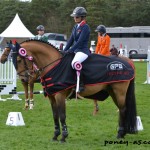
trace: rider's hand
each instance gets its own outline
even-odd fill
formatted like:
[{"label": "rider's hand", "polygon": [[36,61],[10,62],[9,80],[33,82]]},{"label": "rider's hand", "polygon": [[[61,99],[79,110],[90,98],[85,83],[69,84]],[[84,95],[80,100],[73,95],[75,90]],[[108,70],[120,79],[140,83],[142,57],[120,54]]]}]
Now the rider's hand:
[{"label": "rider's hand", "polygon": [[72,51],[71,50],[67,50],[63,52],[66,54],[72,53]]}]

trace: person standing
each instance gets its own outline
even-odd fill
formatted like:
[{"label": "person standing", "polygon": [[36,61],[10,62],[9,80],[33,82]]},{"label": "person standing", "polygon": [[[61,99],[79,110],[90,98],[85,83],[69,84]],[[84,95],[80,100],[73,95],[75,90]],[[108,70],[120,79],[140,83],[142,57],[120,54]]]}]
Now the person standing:
[{"label": "person standing", "polygon": [[[106,27],[104,25],[100,25],[96,28],[95,32],[98,32],[98,37],[95,53],[98,54],[108,56],[110,56],[111,55],[110,50],[110,39],[109,35],[107,35],[106,31]],[[98,100],[94,100],[95,109],[94,110],[93,115],[94,115],[98,112],[99,108],[97,101]]]},{"label": "person standing", "polygon": [[39,27],[38,25],[36,29],[38,33],[37,35],[36,35],[34,39],[41,40],[47,42],[48,41],[48,37],[44,35],[45,33],[45,27],[43,25],[39,25]]},{"label": "person standing", "polygon": [[[75,55],[71,63],[72,68],[75,69],[75,63],[77,62],[81,63],[87,59],[90,54],[91,54],[89,49],[88,46],[89,39],[90,35],[90,29],[87,23],[86,22],[86,18],[87,12],[85,8],[83,7],[76,7],[73,11],[73,12],[70,16],[74,18],[74,22],[76,23],[73,28],[72,31],[71,35],[68,42],[67,43],[66,47],[64,49],[65,52],[68,53],[74,53]],[[81,70],[80,81],[81,79],[79,91],[83,91],[84,89],[84,87],[82,81],[82,72]]]},{"label": "person standing", "polygon": [[107,35],[106,31],[106,27],[104,25],[100,25],[96,28],[95,32],[98,32],[98,41],[96,47],[95,53],[97,54],[106,55],[104,56],[109,56],[110,54],[110,39],[109,35]]}]

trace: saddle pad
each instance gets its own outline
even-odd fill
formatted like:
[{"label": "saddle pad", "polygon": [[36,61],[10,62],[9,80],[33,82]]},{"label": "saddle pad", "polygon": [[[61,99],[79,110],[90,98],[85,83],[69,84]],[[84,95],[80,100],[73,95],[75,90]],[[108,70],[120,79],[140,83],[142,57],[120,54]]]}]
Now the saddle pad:
[{"label": "saddle pad", "polygon": [[[95,54],[91,54],[82,64],[83,65],[82,72],[83,81],[85,85],[100,84],[118,82],[130,80],[134,78],[134,71],[133,66],[126,61],[116,56],[108,56],[110,57]],[[77,77],[76,76],[76,72],[71,66],[71,62],[74,56],[74,54],[69,54],[64,56],[61,60],[59,64],[58,64],[50,70],[47,74],[42,77],[41,78],[41,83],[43,87],[45,95],[45,96],[55,94],[63,90],[76,86]]]}]

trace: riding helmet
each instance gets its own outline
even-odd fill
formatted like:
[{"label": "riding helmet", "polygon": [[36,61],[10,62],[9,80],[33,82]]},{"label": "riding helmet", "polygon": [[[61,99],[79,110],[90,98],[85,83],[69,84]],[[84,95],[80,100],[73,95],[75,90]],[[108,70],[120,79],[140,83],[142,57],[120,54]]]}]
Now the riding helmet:
[{"label": "riding helmet", "polygon": [[42,31],[46,30],[45,29],[43,25],[39,25],[39,27],[38,25],[36,29]]},{"label": "riding helmet", "polygon": [[83,7],[76,7],[73,11],[73,13],[69,16],[74,17],[85,17],[87,14],[87,12],[85,8]]},{"label": "riding helmet", "polygon": [[104,25],[100,25],[96,28],[95,32],[107,33],[106,32],[106,27]]}]

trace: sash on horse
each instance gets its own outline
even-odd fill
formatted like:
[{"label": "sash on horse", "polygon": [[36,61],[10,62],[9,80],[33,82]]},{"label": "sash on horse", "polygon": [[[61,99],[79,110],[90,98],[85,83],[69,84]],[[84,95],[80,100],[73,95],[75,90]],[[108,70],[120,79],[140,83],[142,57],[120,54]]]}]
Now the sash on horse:
[{"label": "sash on horse", "polygon": [[[134,78],[134,71],[133,66],[126,61],[118,57],[114,56],[107,57],[101,55],[91,54],[88,59],[83,62],[82,64],[83,66],[82,71],[83,77],[83,81],[85,85],[89,85],[100,84],[117,82],[130,80]],[[46,74],[42,77],[41,78],[41,82],[44,90],[45,96],[55,94],[63,90],[76,86],[77,79],[76,78],[76,71],[71,67],[71,63],[74,54],[69,54],[62,57],[61,61]]]}]

